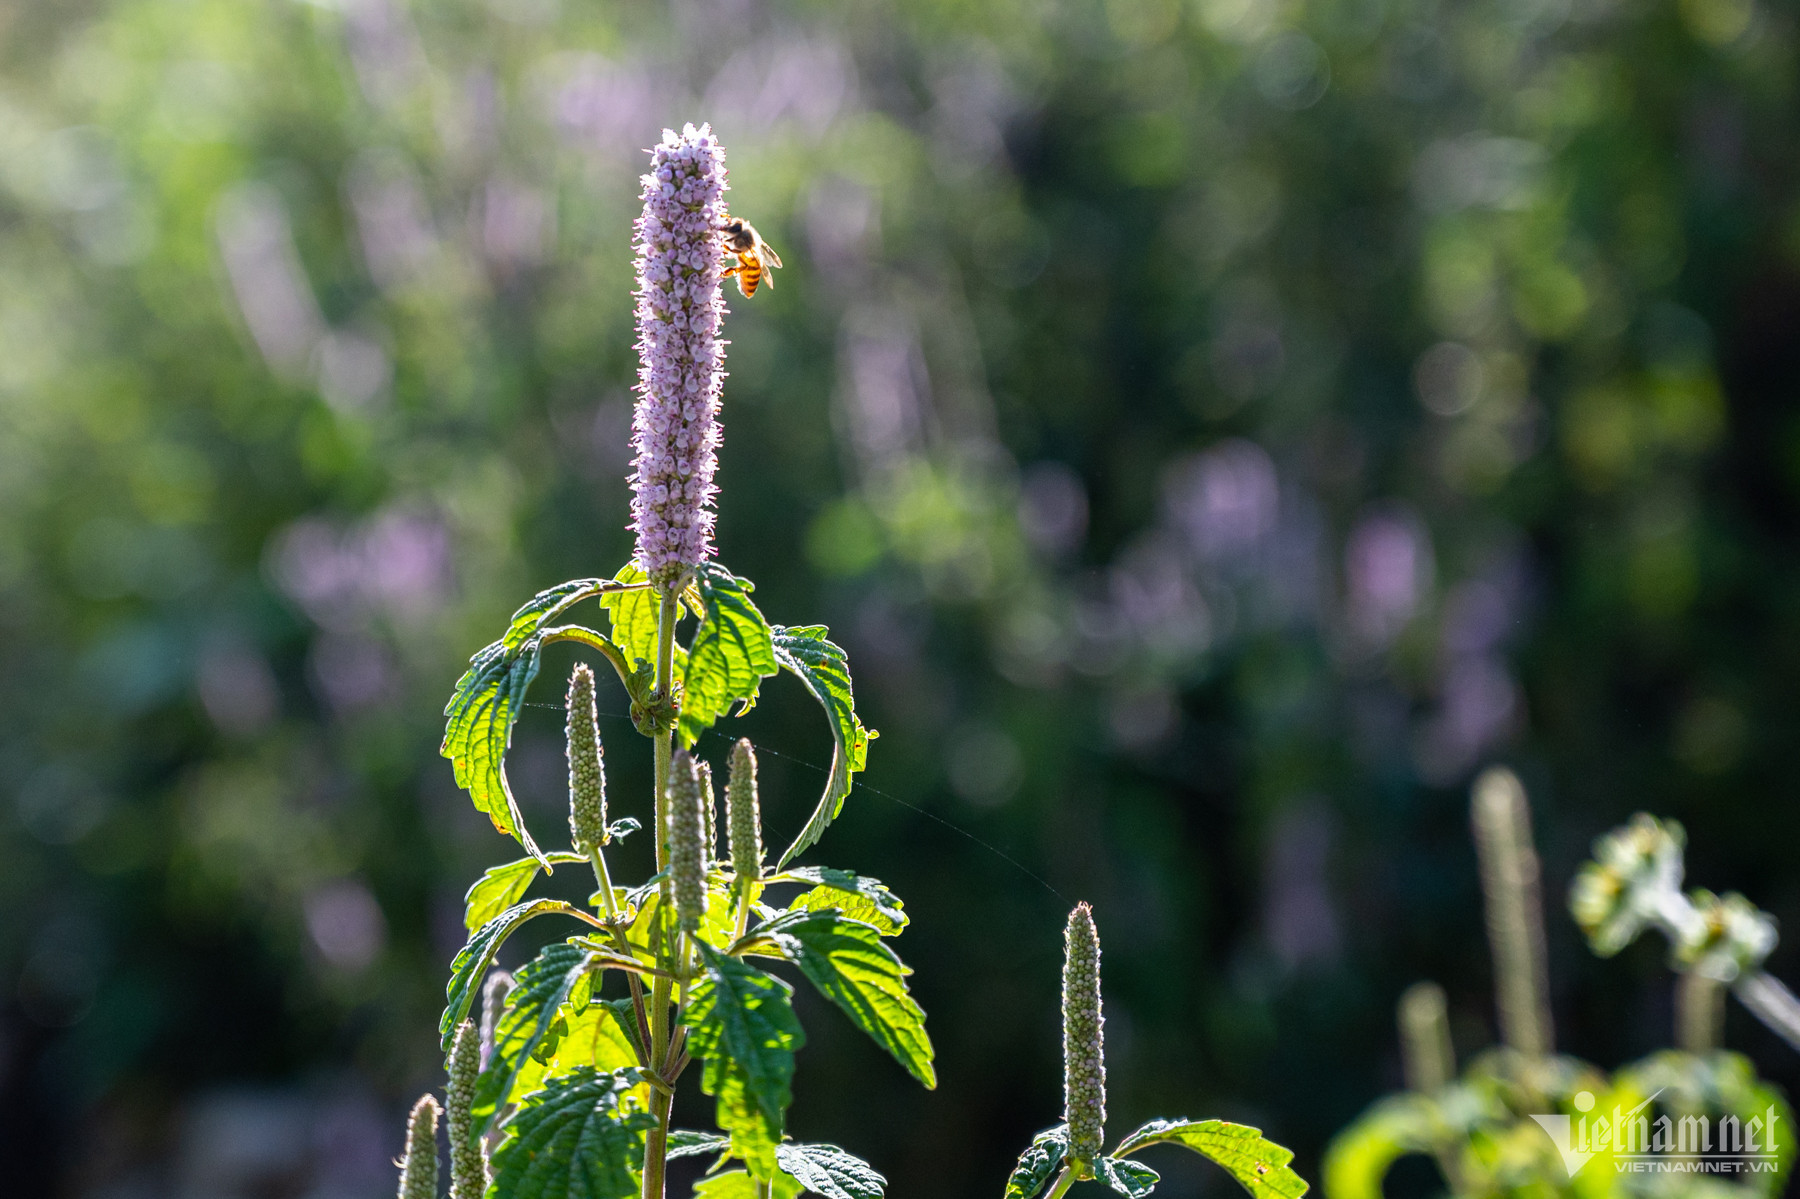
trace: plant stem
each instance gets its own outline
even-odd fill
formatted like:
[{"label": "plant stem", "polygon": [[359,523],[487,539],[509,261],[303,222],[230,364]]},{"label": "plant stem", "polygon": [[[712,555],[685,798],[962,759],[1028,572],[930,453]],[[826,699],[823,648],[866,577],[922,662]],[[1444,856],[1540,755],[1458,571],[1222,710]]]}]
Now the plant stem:
[{"label": "plant stem", "polygon": [[[595,843],[589,847],[589,855],[603,902],[613,941],[623,955],[632,956],[631,944],[616,923],[618,915],[609,874],[601,847]],[[636,1035],[632,1038],[641,1065],[647,1068],[651,1063],[649,1030],[642,987],[636,973],[627,973],[627,981],[630,989],[636,1021]]]},{"label": "plant stem", "polygon": [[[652,1112],[657,1122],[646,1138],[642,1199],[663,1199],[666,1158],[672,1095],[667,1089],[652,1090]],[[658,871],[666,870],[669,864],[666,832],[672,731],[662,730],[653,735],[655,840]],[[662,589],[658,621],[657,699],[663,708],[672,695],[675,632],[679,617],[677,588]],[[651,1060],[660,1074],[669,1050],[671,985],[668,977],[655,978],[651,1002]],[[665,881],[662,901],[658,906],[655,942],[660,957],[668,954],[666,928],[670,915],[669,888]],[[666,959],[658,964],[674,970],[680,964]]]},{"label": "plant stem", "polygon": [[1044,1199],[1060,1199],[1070,1188],[1077,1179],[1073,1165],[1065,1165]]}]

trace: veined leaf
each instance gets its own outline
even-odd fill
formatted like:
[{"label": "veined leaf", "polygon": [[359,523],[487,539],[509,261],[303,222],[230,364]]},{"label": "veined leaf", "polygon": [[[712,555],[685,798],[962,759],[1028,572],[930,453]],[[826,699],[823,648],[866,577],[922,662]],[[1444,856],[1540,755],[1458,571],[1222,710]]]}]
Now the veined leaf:
[{"label": "veined leaf", "polygon": [[[763,1199],[757,1181],[743,1170],[734,1170],[708,1176],[695,1183],[693,1192],[695,1199]],[[792,1178],[778,1172],[773,1179],[770,1194],[771,1199],[794,1199],[802,1193],[801,1185]]]},{"label": "veined leaf", "polygon": [[542,632],[553,619],[577,601],[600,592],[606,582],[595,578],[571,581],[541,592],[514,613],[505,636],[476,653],[443,712],[448,719],[440,753],[452,761],[457,783],[467,790],[477,809],[487,814],[498,830],[517,839],[533,857],[544,860],[524,826],[505,774],[503,757],[527,690],[539,670]]},{"label": "veined leaf", "polygon": [[729,1146],[729,1139],[721,1135],[699,1131],[685,1130],[673,1130],[668,1134],[666,1158],[671,1159],[725,1151]]},{"label": "veined leaf", "polygon": [[439,1023],[443,1050],[448,1052],[456,1028],[466,1016],[476,988],[487,971],[499,947],[523,922],[544,914],[559,913],[579,915],[579,910],[561,900],[543,898],[518,904],[498,914],[477,930],[453,961],[451,976],[446,988],[447,1006]]},{"label": "veined leaf", "polygon": [[1152,1192],[1160,1177],[1156,1171],[1140,1163],[1120,1158],[1103,1157],[1092,1163],[1096,1178],[1129,1199],[1141,1199]]},{"label": "veined leaf", "polygon": [[[505,1102],[517,1103],[552,1079],[567,1076],[582,1067],[593,1067],[602,1073],[639,1066],[639,1060],[626,1031],[626,1024],[634,1020],[629,1000],[588,1002],[583,992],[591,990],[592,974],[582,976],[535,1051],[525,1056]],[[638,1108],[648,1108],[649,1084],[641,1084],[632,1094]]]},{"label": "veined leaf", "polygon": [[[471,934],[508,907],[520,900],[543,864],[536,858],[526,858],[487,870],[468,891],[465,902],[465,926]],[[587,861],[582,855],[568,852],[557,852],[546,855],[548,862],[560,864]]]},{"label": "veined leaf", "polygon": [[835,819],[851,789],[853,773],[864,769],[868,742],[878,734],[864,728],[855,712],[852,683],[843,649],[828,640],[826,625],[794,627],[773,626],[772,635],[773,654],[780,665],[794,673],[824,708],[831,724],[834,741],[833,763],[824,793],[804,828],[776,863],[778,870],[818,840],[828,825]]},{"label": "veined leaf", "polygon": [[779,668],[775,657],[770,626],[750,598],[753,585],[712,562],[700,565],[695,578],[705,613],[690,643],[684,675],[679,730],[681,745],[688,747],[738,700],[747,707],[754,702],[762,678],[776,673]]},{"label": "veined leaf", "polygon": [[1256,1128],[1224,1121],[1152,1120],[1120,1142],[1113,1156],[1118,1159],[1151,1145],[1165,1143],[1182,1145],[1226,1168],[1256,1199],[1297,1199],[1308,1190],[1308,1184],[1288,1166],[1294,1154],[1286,1148],[1264,1139]]},{"label": "veined leaf", "polygon": [[810,866],[791,869],[766,881],[773,883],[787,881],[816,883],[812,890],[803,893],[790,903],[788,911],[836,909],[849,918],[870,924],[885,936],[898,935],[909,922],[901,900],[879,881],[834,868]]},{"label": "veined leaf", "polygon": [[646,1131],[656,1123],[651,1114],[626,1110],[620,1099],[638,1082],[636,1070],[603,1073],[587,1068],[553,1081],[547,1088],[528,1097],[504,1126],[506,1135],[493,1158],[494,1178],[488,1195],[500,1199],[634,1199],[640,1188],[638,1173]]},{"label": "veined leaf", "polygon": [[[628,661],[639,659],[655,664],[657,658],[660,593],[649,587],[637,590],[615,592],[603,595],[599,602],[609,615],[613,641],[623,652]],[[626,564],[615,576],[615,582],[630,584],[645,583],[648,577],[634,561]]]},{"label": "veined leaf", "polygon": [[704,1060],[702,1089],[717,1099],[717,1124],[731,1135],[733,1149],[760,1178],[771,1178],[776,1170],[775,1146],[780,1143],[785,1111],[790,1102],[795,1051],[804,1044],[804,1034],[791,1006],[789,984],[702,943],[699,947],[704,973],[691,990],[683,1022],[689,1029],[688,1050]]},{"label": "veined leaf", "polygon": [[561,942],[546,947],[517,973],[494,1031],[493,1053],[477,1080],[473,1097],[471,1141],[486,1133],[498,1109],[510,1099],[520,1073],[549,1036],[577,980],[590,968],[594,955],[581,946]]},{"label": "veined leaf", "polygon": [[1066,1159],[1069,1145],[1069,1132],[1066,1124],[1060,1124],[1037,1134],[1028,1148],[1022,1154],[1006,1185],[1005,1199],[1035,1199]]},{"label": "veined leaf", "polygon": [[753,937],[775,948],[780,956],[796,964],[812,983],[926,1087],[935,1087],[934,1052],[924,1028],[924,1013],[908,993],[903,979],[910,971],[881,939],[878,929],[829,910],[785,913],[755,930]]},{"label": "veined leaf", "polygon": [[776,1149],[779,1168],[801,1184],[806,1191],[831,1199],[882,1199],[887,1180],[866,1163],[834,1145],[784,1143]]}]

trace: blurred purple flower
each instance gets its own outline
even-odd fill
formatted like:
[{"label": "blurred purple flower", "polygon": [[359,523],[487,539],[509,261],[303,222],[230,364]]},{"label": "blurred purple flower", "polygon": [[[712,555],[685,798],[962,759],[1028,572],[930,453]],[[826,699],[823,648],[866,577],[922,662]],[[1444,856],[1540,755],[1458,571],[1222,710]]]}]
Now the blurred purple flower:
[{"label": "blurred purple flower", "polygon": [[1424,604],[1432,573],[1432,553],[1421,524],[1409,511],[1390,507],[1371,512],[1350,532],[1345,552],[1348,616],[1353,633],[1379,649],[1392,641]]},{"label": "blurred purple flower", "polygon": [[1164,481],[1164,502],[1172,519],[1202,556],[1213,560],[1247,554],[1275,528],[1279,511],[1279,489],[1275,466],[1266,451],[1251,441],[1234,438],[1172,466]]},{"label": "blurred purple flower", "polygon": [[637,346],[641,361],[634,426],[635,468],[632,509],[638,564],[659,587],[679,583],[713,552],[715,473],[724,343],[718,336],[725,307],[721,293],[724,250],[717,231],[726,210],[722,196],[727,189],[724,152],[708,126],[686,126],[680,135],[668,130],[654,151],[651,172],[642,177],[644,210],[637,223]]}]

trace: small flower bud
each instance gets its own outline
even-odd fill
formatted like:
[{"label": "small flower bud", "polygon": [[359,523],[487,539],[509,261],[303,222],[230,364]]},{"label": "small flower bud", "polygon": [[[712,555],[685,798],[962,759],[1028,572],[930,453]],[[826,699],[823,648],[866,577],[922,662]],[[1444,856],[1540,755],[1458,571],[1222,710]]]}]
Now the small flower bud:
[{"label": "small flower bud", "polygon": [[486,1068],[493,1051],[497,1022],[508,996],[516,984],[511,972],[497,969],[490,972],[484,982],[482,996],[482,1014],[480,1030],[478,1068]]},{"label": "small flower bud", "polygon": [[569,770],[570,804],[569,820],[573,843],[578,850],[587,852],[605,842],[607,822],[603,749],[597,725],[594,674],[586,664],[579,664],[571,674],[566,700],[567,758]]},{"label": "small flower bud", "polygon": [[740,880],[760,879],[764,854],[761,838],[759,800],[757,785],[757,762],[751,742],[747,738],[737,741],[732,753],[726,797],[729,846],[733,870]]},{"label": "small flower bud", "polygon": [[481,1069],[480,1036],[472,1021],[464,1021],[459,1027],[452,1046],[447,1068],[449,1079],[446,1095],[447,1132],[450,1145],[451,1175],[450,1199],[481,1199],[489,1185],[486,1144],[474,1136],[472,1106],[477,1078]]},{"label": "small flower bud", "polygon": [[1071,1159],[1081,1165],[1084,1176],[1088,1165],[1101,1156],[1104,1142],[1105,1084],[1102,1001],[1100,986],[1100,947],[1089,904],[1082,902],[1070,914],[1066,928],[1062,1002],[1063,1008],[1065,1080],[1065,1119],[1069,1127]]},{"label": "small flower bud", "polygon": [[396,1199],[437,1199],[439,1163],[436,1140],[439,1106],[434,1096],[428,1094],[420,1098],[412,1110],[408,1124],[405,1155],[400,1164],[400,1177]]},{"label": "small flower bud", "polygon": [[695,760],[684,750],[677,750],[673,756],[668,796],[668,827],[665,833],[674,905],[681,929],[691,932],[697,930],[704,913],[706,893],[705,886],[704,838],[705,823],[702,781]]}]

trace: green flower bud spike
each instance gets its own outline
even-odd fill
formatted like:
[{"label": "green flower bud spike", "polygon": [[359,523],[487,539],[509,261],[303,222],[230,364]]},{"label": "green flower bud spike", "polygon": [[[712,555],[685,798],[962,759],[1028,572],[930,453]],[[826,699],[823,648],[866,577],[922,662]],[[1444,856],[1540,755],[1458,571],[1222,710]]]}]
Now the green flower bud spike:
[{"label": "green flower bud spike", "polygon": [[1102,1006],[1099,969],[1100,947],[1089,904],[1082,902],[1070,914],[1066,929],[1062,1003],[1064,1034],[1065,1090],[1065,1117],[1069,1130],[1069,1157],[1077,1177],[1091,1177],[1092,1163],[1102,1155],[1105,1114],[1105,1079]]},{"label": "green flower bud spike", "polygon": [[681,930],[696,932],[703,917],[706,897],[704,836],[705,824],[703,783],[697,764],[686,750],[676,750],[672,758],[666,838],[674,907]]},{"label": "green flower bud spike", "polygon": [[695,764],[700,779],[702,803],[704,818],[704,832],[702,840],[702,870],[710,868],[716,858],[717,848],[716,815],[717,800],[710,764],[702,760]]},{"label": "green flower bud spike", "polygon": [[605,843],[607,822],[603,749],[597,724],[594,674],[586,664],[578,664],[571,674],[566,701],[567,754],[570,794],[570,828],[574,846],[584,854]]},{"label": "green flower bud spike", "polygon": [[405,1155],[401,1162],[397,1199],[437,1199],[439,1163],[436,1141],[439,1106],[434,1096],[427,1094],[419,1099],[409,1117]]},{"label": "green flower bud spike", "polygon": [[1548,1056],[1553,1050],[1552,1020],[1549,1008],[1545,938],[1540,892],[1540,867],[1531,836],[1530,817],[1525,792],[1516,775],[1503,767],[1493,767],[1481,774],[1474,783],[1472,809],[1473,827],[1485,899],[1487,923],[1495,966],[1499,1020],[1505,1045],[1530,1059]]},{"label": "green flower bud spike", "polygon": [[485,1067],[492,1055],[497,1023],[507,998],[516,984],[512,974],[508,971],[496,969],[490,972],[484,982],[482,992],[482,1014],[480,1026],[478,1068]]},{"label": "green flower bud spike", "polygon": [[1452,1081],[1455,1075],[1454,1052],[1449,1031],[1445,993],[1437,983],[1421,982],[1412,986],[1402,995],[1398,1010],[1405,1078],[1409,1089],[1426,1095],[1434,1094]]},{"label": "green flower bud spike", "polygon": [[447,1132],[450,1145],[451,1176],[450,1199],[482,1199],[489,1182],[486,1144],[474,1135],[474,1121],[471,1112],[477,1077],[481,1067],[481,1036],[472,1021],[465,1021],[458,1027],[447,1066],[449,1079],[446,1095]]},{"label": "green flower bud spike", "polygon": [[757,762],[751,742],[746,738],[736,742],[732,752],[726,798],[729,845],[732,868],[739,879],[746,882],[759,879],[762,871],[764,852],[761,839],[759,800],[757,785]]}]

